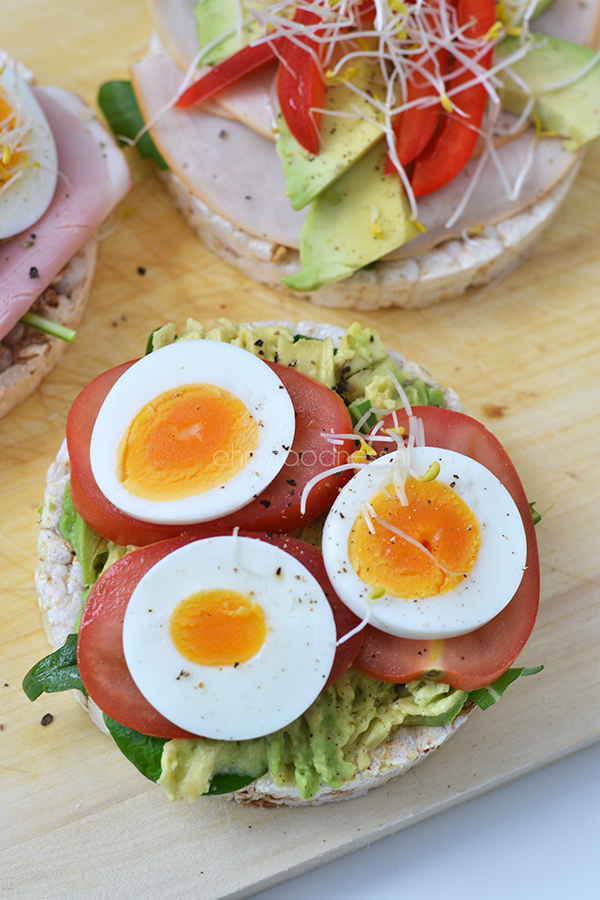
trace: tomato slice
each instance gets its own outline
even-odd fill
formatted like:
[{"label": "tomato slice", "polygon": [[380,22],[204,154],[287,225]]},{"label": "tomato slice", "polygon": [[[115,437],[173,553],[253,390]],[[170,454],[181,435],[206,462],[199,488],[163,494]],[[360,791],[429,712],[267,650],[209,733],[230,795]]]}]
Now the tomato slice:
[{"label": "tomato slice", "polygon": [[[264,362],[276,372],[290,395],[296,412],[296,433],[286,463],[271,484],[254,500],[238,511],[220,519],[216,527],[230,529],[236,526],[251,531],[291,532],[311,521],[332,505],[340,489],[351,476],[350,472],[339,473],[318,482],[308,496],[305,514],[301,515],[300,504],[303,488],[313,476],[346,462],[355,447],[350,439],[334,446],[322,436],[322,432],[352,433],[350,416],[340,397],[327,387],[292,368],[275,363]],[[96,532],[119,544],[141,546],[170,538],[184,532],[200,537],[215,533],[215,522],[209,522],[186,526],[158,525],[137,520],[121,512],[101,492],[92,473],[89,455],[91,437],[97,414],[109,390],[118,379],[135,361],[130,361],[103,373],[84,388],[73,404],[67,420],[66,434],[71,466],[71,494],[74,507],[82,517]]]},{"label": "tomato slice", "polygon": [[[462,690],[473,690],[490,684],[510,667],[524,646],[534,626],[539,602],[540,584],[538,550],[532,515],[525,492],[514,466],[497,438],[478,421],[465,414],[435,407],[414,407],[412,413],[423,420],[426,445],[457,451],[483,464],[503,483],[515,501],[522,518],[527,539],[527,557],[524,575],[516,594],[502,612],[487,624],[469,634],[444,640],[410,640],[389,635],[370,626],[365,627],[363,644],[355,663],[362,671],[382,681],[401,683],[420,678],[442,681]],[[408,423],[405,412],[397,412],[398,423],[406,428]],[[378,451],[385,453],[397,448],[395,443]],[[385,424],[394,426],[389,416]]]},{"label": "tomato slice", "polygon": [[174,105],[177,108],[187,109],[209,99],[223,90],[246,76],[263,68],[277,59],[276,50],[277,44],[281,39],[275,38],[256,45],[249,44],[215,66],[183,92]]},{"label": "tomato slice", "polygon": [[[172,723],[151,706],[137,687],[130,674],[123,651],[122,632],[125,613],[131,594],[144,574],[160,560],[180,547],[196,540],[191,534],[140,548],[123,557],[112,565],[93,587],[83,611],[77,645],[78,668],[83,682],[90,696],[106,714],[121,724],[147,735],[169,738],[196,737]],[[322,587],[332,607],[338,639],[357,625],[359,621],[337,597],[328,579],[320,552],[310,544],[282,535],[246,533],[246,537],[264,540],[277,545],[303,563]],[[331,672],[325,687],[341,676],[351,664],[360,646],[362,637],[359,632],[337,648]]]},{"label": "tomato slice", "polygon": [[[293,41],[286,37],[278,47],[281,59],[278,71],[277,88],[278,100],[283,117],[292,134],[304,149],[315,156],[319,153],[322,113],[325,96],[325,82],[319,58],[320,45],[308,36],[299,36]],[[294,15],[294,22],[306,25],[313,25],[322,21],[317,13],[307,9],[297,8]]]},{"label": "tomato slice", "polygon": [[[463,112],[464,116],[455,113],[442,116],[439,127],[424,150],[415,160],[411,180],[411,186],[415,197],[423,196],[440,188],[461,171],[471,156],[476,145],[487,100],[487,89],[480,83],[454,93],[451,99]],[[464,33],[466,37],[474,40],[483,38],[494,25],[496,17],[494,0],[457,0],[456,4],[458,24],[466,27]],[[460,72],[450,80],[449,89],[460,87],[473,79],[472,73],[468,68],[461,72],[457,62],[455,66]],[[490,50],[478,58],[478,64],[484,68],[490,68],[494,48],[490,45]],[[465,48],[462,55],[474,58],[477,51]]]}]

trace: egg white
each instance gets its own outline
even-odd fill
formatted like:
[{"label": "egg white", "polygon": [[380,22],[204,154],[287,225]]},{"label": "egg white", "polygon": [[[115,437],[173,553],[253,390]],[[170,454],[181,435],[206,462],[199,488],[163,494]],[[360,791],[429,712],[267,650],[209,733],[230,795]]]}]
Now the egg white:
[{"label": "egg white", "polygon": [[[29,163],[14,181],[0,186],[0,240],[20,233],[34,225],[46,211],[55,193],[58,174],[57,152],[53,135],[46,117],[33,93],[19,72],[20,66],[12,60],[0,61],[0,85],[8,101],[18,114],[19,124],[25,131],[22,142]],[[0,140],[0,160],[5,142],[10,146],[13,135],[6,133]]]},{"label": "egg white", "polygon": [[[295,415],[291,398],[278,377],[263,361],[237,346],[211,340],[184,340],[155,351],[137,362],[122,375],[107,395],[94,425],[90,447],[90,462],[95,479],[106,497],[122,511],[140,520],[164,524],[187,524],[209,521],[240,509],[264,490],[284,465],[295,433]],[[259,424],[259,443],[251,459],[243,469],[222,485],[190,497],[160,501],[148,500],[132,495],[117,477],[117,456],[119,444],[131,422],[144,405],[167,390],[192,383],[209,383],[227,389],[243,403]]]},{"label": "egg white", "polygon": [[[257,539],[223,536],[193,542],[167,556],[146,573],[133,592],[123,622],[123,649],[131,675],[144,696],[163,716],[187,731],[214,739],[237,740],[256,738],[280,729],[303,713],[318,696],[328,677],[335,656],[336,630],[329,602],[315,578],[300,562],[279,548]],[[268,630],[265,643],[254,657],[235,666],[213,666],[194,664],[178,652],[169,636],[169,618],[179,602],[201,589],[224,588],[250,595],[264,609]]]},{"label": "egg white", "polygon": [[328,575],[338,595],[354,613],[380,630],[401,637],[416,639],[439,639],[457,636],[476,630],[496,616],[510,602],[522,579],[527,553],[525,530],[517,507],[504,485],[484,466],[464,455],[440,448],[418,447],[410,450],[409,465],[419,476],[423,476],[435,460],[441,465],[438,480],[452,487],[476,515],[481,533],[481,543],[477,559],[471,572],[453,591],[417,600],[386,595],[374,600],[368,598],[373,589],[358,576],[348,559],[348,542],[352,525],[362,513],[361,504],[370,501],[384,485],[391,481],[393,463],[405,460],[405,451],[400,450],[376,460],[356,474],[340,493],[327,518],[324,528],[322,551]]}]

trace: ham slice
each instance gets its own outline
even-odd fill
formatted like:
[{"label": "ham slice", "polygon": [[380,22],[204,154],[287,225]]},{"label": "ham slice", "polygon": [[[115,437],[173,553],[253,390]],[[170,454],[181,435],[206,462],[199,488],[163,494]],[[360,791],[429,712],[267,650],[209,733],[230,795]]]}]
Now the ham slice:
[{"label": "ham slice", "polygon": [[0,339],[8,333],[104,220],[131,188],[131,176],[124,156],[113,139],[85,104],[76,95],[59,88],[46,87],[33,89],[50,125],[57,145],[59,175],[55,194],[47,211],[34,226],[0,244]]}]

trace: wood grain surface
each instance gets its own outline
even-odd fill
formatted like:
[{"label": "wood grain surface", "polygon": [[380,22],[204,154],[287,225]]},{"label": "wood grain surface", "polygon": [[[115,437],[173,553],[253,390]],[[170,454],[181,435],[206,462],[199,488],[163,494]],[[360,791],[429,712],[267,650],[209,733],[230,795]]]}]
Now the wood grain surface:
[{"label": "wood grain surface", "polygon": [[[215,799],[170,804],[159,790],[135,771],[68,694],[47,696],[31,705],[19,688],[24,673],[49,650],[38,613],[33,579],[36,557],[37,515],[47,468],[62,441],[68,407],[88,379],[143,350],[149,330],[169,319],[181,327],[190,315],[208,324],[223,314],[236,321],[278,317],[350,324],[358,316],[349,311],[328,311],[256,286],[210,254],[184,226],[150,167],[129,154],[136,186],[115,215],[103,241],[88,312],[71,349],[34,395],[0,423],[0,895],[28,900],[99,900],[243,897],[415,822],[600,739],[599,671],[600,621],[600,470],[598,463],[600,388],[600,146],[591,148],[560,216],[544,240],[520,267],[489,289],[423,312],[383,311],[368,315],[388,344],[427,366],[439,382],[456,387],[467,411],[482,419],[505,443],[537,508],[553,507],[538,528],[542,565],[542,600],[538,625],[520,660],[526,665],[545,664],[544,673],[513,686],[497,707],[479,713],[438,754],[395,783],[358,800],[311,809],[253,810]],[[101,81],[126,75],[129,61],[142,51],[151,31],[144,0],[2,0],[2,47],[32,68],[39,84],[58,84],[76,91],[92,104]],[[47,712],[54,717],[49,726],[39,724]]]}]

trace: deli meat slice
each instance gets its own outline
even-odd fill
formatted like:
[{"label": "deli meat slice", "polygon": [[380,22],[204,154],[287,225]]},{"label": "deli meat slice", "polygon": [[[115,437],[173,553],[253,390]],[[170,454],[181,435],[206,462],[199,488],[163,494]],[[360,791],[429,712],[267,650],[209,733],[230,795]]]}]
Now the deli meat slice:
[{"label": "deli meat slice", "polygon": [[285,196],[285,184],[281,165],[273,142],[237,121],[231,121],[196,108],[189,111],[170,108],[185,75],[166,53],[152,53],[131,67],[133,87],[145,121],[149,126],[152,137],[169,166],[191,192],[216,213],[254,237],[289,247],[298,247],[305,212],[294,211]]},{"label": "deli meat slice", "polygon": [[[191,192],[222,218],[254,237],[297,250],[306,211],[295,211],[286,197],[281,165],[273,142],[237,121],[228,120],[198,108],[183,110],[170,108],[185,75],[166,52],[149,54],[132,68],[133,86],[145,120],[149,125],[152,136],[171,169]],[[495,158],[488,158],[482,171],[479,157],[471,158],[461,173],[442,189],[419,200],[418,217],[426,232],[390,254],[387,258],[400,259],[424,253],[443,241],[460,237],[471,229],[481,229],[516,215],[541,199],[570,174],[575,175],[581,156],[564,150],[558,138],[536,141],[533,127],[496,149]],[[463,213],[449,226],[458,207],[462,205],[465,191],[472,191]],[[520,188],[512,195],[512,188],[518,184]],[[528,174],[520,184],[523,170]]]},{"label": "deli meat slice", "polygon": [[125,158],[113,139],[85,104],[74,94],[56,87],[34,88],[35,94],[47,117],[57,145],[59,174],[55,194],[48,210],[32,228],[0,244],[0,337],[6,335],[115,207],[131,188],[131,177]]}]

